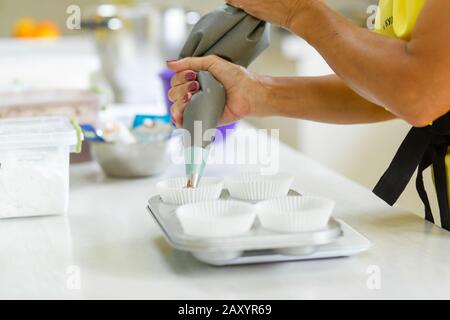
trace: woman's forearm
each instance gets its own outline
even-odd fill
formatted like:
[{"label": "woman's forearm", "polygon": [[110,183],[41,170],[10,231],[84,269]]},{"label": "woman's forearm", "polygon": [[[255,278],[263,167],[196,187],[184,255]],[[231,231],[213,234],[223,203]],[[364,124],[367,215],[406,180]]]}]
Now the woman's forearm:
[{"label": "woman's forearm", "polygon": [[322,122],[340,124],[370,123],[388,120],[395,118],[393,114],[361,97],[352,90],[337,76],[331,75],[332,76],[312,77],[282,77],[278,78],[266,77],[260,78],[260,82],[263,87],[261,91],[265,93],[262,96],[263,101],[256,104],[256,109],[253,113],[258,116],[267,116],[276,115]]},{"label": "woman's forearm", "polygon": [[[385,37],[355,26],[333,11],[321,1],[310,0],[291,21],[290,29],[304,38],[319,51],[338,76],[342,78],[349,87],[373,103],[387,107],[391,112],[417,126],[422,126],[448,112],[450,90],[448,78],[450,74],[449,65],[450,60],[444,53],[449,51],[449,45],[444,39],[450,25],[443,10],[450,7],[448,1],[428,0],[411,41],[406,41]],[[436,28],[432,35],[429,31],[433,23]]]}]

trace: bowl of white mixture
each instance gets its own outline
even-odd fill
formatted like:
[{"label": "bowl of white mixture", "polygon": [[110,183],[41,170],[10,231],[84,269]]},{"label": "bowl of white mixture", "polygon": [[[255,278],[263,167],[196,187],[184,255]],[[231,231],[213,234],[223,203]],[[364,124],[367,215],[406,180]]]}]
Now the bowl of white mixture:
[{"label": "bowl of white mixture", "polygon": [[171,162],[170,155],[170,140],[164,140],[146,143],[121,144],[115,143],[92,143],[91,147],[91,151],[94,158],[99,164],[105,174],[112,177],[123,178],[135,178],[146,177],[161,174],[167,169]]},{"label": "bowl of white mixture", "polygon": [[130,129],[120,123],[116,123],[107,130],[102,130],[102,136],[105,142],[92,142],[91,149],[93,157],[99,164],[106,175],[119,178],[138,178],[151,176],[161,174],[167,169],[171,162],[170,153],[171,148],[175,139],[171,137],[173,129],[170,125],[164,124],[160,124],[148,126],[144,126],[134,129]]}]

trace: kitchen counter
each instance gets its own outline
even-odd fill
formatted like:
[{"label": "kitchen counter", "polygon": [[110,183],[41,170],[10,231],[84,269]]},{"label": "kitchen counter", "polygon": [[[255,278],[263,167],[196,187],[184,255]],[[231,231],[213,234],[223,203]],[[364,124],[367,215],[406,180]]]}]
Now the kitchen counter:
[{"label": "kitchen counter", "polygon": [[[280,170],[295,173],[294,189],[331,198],[337,201],[336,216],[344,220],[371,240],[374,246],[366,252],[350,258],[230,267],[212,267],[196,261],[188,254],[172,250],[163,239],[160,230],[146,211],[146,204],[149,197],[155,194],[155,183],[162,177],[136,180],[118,180],[105,177],[95,163],[76,165],[71,168],[71,190],[70,209],[67,217],[50,217],[0,220],[0,298],[73,298],[202,299],[292,299],[341,298],[345,299],[382,298],[450,298],[450,234],[399,208],[390,208],[368,190],[312,161],[296,151],[281,144],[280,149]],[[213,166],[209,168],[211,174],[226,174],[222,168]],[[182,174],[182,168],[174,166],[165,175]]]}]

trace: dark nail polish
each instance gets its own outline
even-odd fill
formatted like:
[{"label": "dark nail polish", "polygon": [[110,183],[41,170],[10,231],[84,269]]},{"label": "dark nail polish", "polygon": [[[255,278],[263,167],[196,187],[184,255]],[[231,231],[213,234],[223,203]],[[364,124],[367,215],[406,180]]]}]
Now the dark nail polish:
[{"label": "dark nail polish", "polygon": [[199,85],[198,84],[197,82],[194,82],[190,84],[189,87],[189,91],[195,91],[197,90]]},{"label": "dark nail polish", "polygon": [[189,94],[185,94],[183,98],[183,102],[186,103],[190,100],[190,95]]},{"label": "dark nail polish", "polygon": [[166,60],[166,63],[176,62],[178,60],[173,59],[175,60]]},{"label": "dark nail polish", "polygon": [[194,81],[196,78],[196,74],[192,72],[188,73],[186,75],[186,80],[189,81]]}]

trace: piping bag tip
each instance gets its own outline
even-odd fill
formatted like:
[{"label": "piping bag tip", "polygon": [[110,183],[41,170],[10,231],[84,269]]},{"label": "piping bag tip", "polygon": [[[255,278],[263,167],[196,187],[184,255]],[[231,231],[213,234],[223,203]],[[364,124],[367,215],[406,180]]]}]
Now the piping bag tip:
[{"label": "piping bag tip", "polygon": [[188,175],[187,184],[186,188],[197,188],[200,180],[200,174],[196,173],[191,173],[193,174]]},{"label": "piping bag tip", "polygon": [[204,171],[209,154],[209,151],[210,150],[198,147],[192,146],[185,149],[185,155],[186,171],[187,183],[186,188],[196,188],[199,184]]}]

